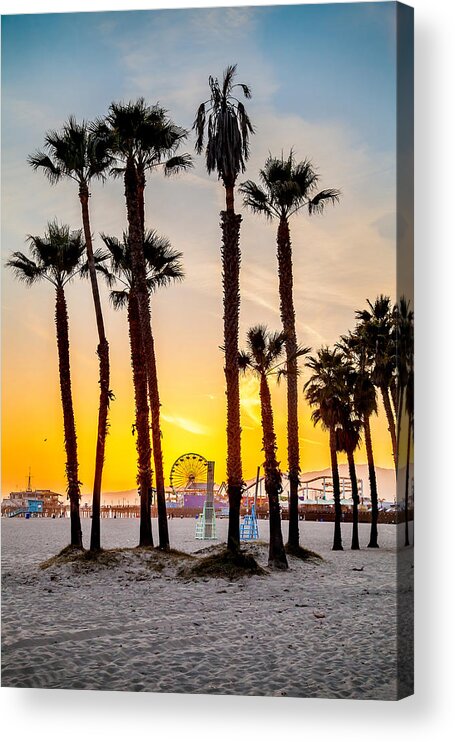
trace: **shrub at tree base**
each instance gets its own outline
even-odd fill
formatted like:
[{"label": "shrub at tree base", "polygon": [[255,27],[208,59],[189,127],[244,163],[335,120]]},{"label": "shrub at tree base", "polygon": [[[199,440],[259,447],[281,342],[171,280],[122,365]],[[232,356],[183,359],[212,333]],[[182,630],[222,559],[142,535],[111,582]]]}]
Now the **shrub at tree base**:
[{"label": "shrub at tree base", "polygon": [[242,551],[234,552],[229,551],[224,548],[200,559],[189,567],[184,569],[180,572],[180,576],[185,577],[203,577],[224,578],[230,580],[238,579],[244,576],[263,575],[268,574],[257,562],[253,556]]},{"label": "shrub at tree base", "polygon": [[299,546],[290,546],[288,543],[285,547],[286,553],[291,556],[299,559],[303,561],[307,561],[320,562],[324,561],[322,557],[317,553]]},{"label": "shrub at tree base", "polygon": [[192,555],[172,549],[165,552],[158,548],[149,547],[118,548],[96,551],[83,550],[70,545],[61,550],[58,554],[41,563],[39,567],[43,570],[71,564],[75,567],[77,572],[84,571],[91,571],[106,568],[141,568],[146,567],[159,572],[163,571],[166,566],[177,567],[183,560],[188,561],[195,559]]}]

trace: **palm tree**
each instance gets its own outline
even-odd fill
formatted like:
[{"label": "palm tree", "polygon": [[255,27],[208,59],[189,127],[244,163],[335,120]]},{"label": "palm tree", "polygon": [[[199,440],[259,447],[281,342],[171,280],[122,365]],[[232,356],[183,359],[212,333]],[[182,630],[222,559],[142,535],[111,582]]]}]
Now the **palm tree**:
[{"label": "palm tree", "polygon": [[240,508],[243,484],[241,452],[240,399],[239,388],[238,347],[240,300],[240,287],[239,283],[241,254],[239,244],[241,216],[234,211],[234,190],[238,174],[245,171],[245,164],[249,156],[249,139],[254,130],[243,104],[236,96],[237,89],[241,90],[246,99],[252,98],[250,88],[243,83],[235,84],[236,65],[230,65],[225,69],[221,85],[217,78],[209,77],[210,98],[199,106],[193,127],[196,131],[197,137],[195,148],[200,155],[205,147],[206,165],[208,173],[216,172],[225,189],[226,209],[221,212],[222,244],[221,248],[224,318],[224,345],[227,406],[227,473],[229,504],[228,549],[236,553],[240,546]]},{"label": "palm tree", "polygon": [[409,371],[406,389],[406,400],[405,405],[408,429],[407,434],[406,466],[405,489],[405,546],[408,546],[410,542],[409,537],[409,491],[410,465],[411,451],[413,439],[414,421],[414,369],[413,362]]},{"label": "palm tree", "polygon": [[373,303],[368,300],[368,309],[356,311],[356,317],[359,321],[355,331],[363,336],[368,355],[369,369],[373,383],[378,387],[381,393],[391,438],[393,455],[395,467],[397,466],[397,441],[395,420],[392,405],[396,408],[396,394],[394,393],[395,381],[394,377],[396,368],[396,341],[393,316],[389,297],[381,295]]},{"label": "palm tree", "polygon": [[327,203],[333,203],[339,200],[339,191],[332,189],[317,191],[319,177],[309,160],[296,163],[292,149],[286,160],[283,155],[279,158],[269,156],[259,175],[260,181],[259,185],[249,179],[238,188],[244,197],[244,205],[255,213],[265,215],[269,220],[278,219],[277,238],[277,251],[281,321],[286,337],[287,372],[287,428],[288,450],[288,472],[290,484],[288,550],[296,552],[299,548],[299,528],[298,493],[300,466],[298,413],[298,366],[296,358],[297,341],[293,289],[293,274],[292,251],[289,222],[290,217],[304,209],[310,214],[322,213]]},{"label": "palm tree", "polygon": [[[138,468],[138,481],[141,505],[140,534],[139,546],[153,545],[151,522],[151,503],[152,481],[148,399],[146,366],[141,334],[137,296],[134,286],[131,255],[128,242],[128,236],[124,233],[122,243],[114,237],[100,235],[109,252],[99,257],[98,270],[103,273],[110,287],[117,286],[117,289],[111,291],[111,300],[115,309],[127,308],[136,414],[135,425],[137,436]],[[184,275],[180,260],[183,255],[171,249],[169,241],[152,231],[147,231],[144,235],[144,243],[143,247],[146,264],[146,279],[149,293],[176,280],[182,280]],[[104,262],[109,257],[108,268]]]},{"label": "palm tree", "polygon": [[14,252],[5,265],[13,270],[17,278],[31,286],[44,279],[54,286],[56,295],[55,314],[59,369],[60,390],[63,414],[66,463],[67,492],[70,503],[71,545],[82,549],[82,533],[79,508],[80,494],[80,483],[78,473],[77,439],[71,385],[68,315],[65,294],[65,287],[82,269],[82,260],[85,249],[80,230],[72,233],[67,225],[59,226],[56,221],[49,223],[44,237],[34,236],[27,237],[30,247],[31,259],[21,252]]},{"label": "palm tree", "polygon": [[358,522],[358,508],[359,504],[358,483],[355,464],[354,454],[356,449],[360,446],[361,440],[361,430],[362,424],[361,420],[353,416],[353,410],[351,406],[351,400],[348,400],[342,412],[342,418],[341,426],[336,428],[336,443],[337,451],[346,453],[347,456],[353,503],[353,522],[351,546],[351,550],[358,550],[360,547],[359,543]]},{"label": "palm tree", "polygon": [[407,422],[405,493],[404,503],[405,507],[405,546],[409,545],[409,485],[410,461],[414,420],[414,314],[410,307],[410,303],[403,295],[394,309],[394,323],[397,341],[397,366],[396,370],[398,406],[397,419],[397,444],[399,460],[401,460],[401,448],[400,443],[403,419]]},{"label": "palm tree", "polygon": [[329,431],[329,438],[335,510],[335,518],[333,550],[343,550],[341,532],[341,519],[342,515],[340,497],[340,485],[337,454],[337,438],[336,429],[342,424],[345,399],[344,374],[344,357],[339,349],[331,350],[327,347],[322,347],[315,357],[310,357],[305,365],[312,371],[312,375],[304,386],[305,396],[310,405],[315,408],[312,414],[313,425],[321,424],[322,429]]},{"label": "palm tree", "polygon": [[368,355],[369,350],[365,342],[365,335],[361,330],[342,337],[338,346],[348,361],[354,367],[355,377],[353,384],[353,407],[355,414],[362,422],[364,433],[369,477],[371,504],[371,525],[370,536],[368,548],[378,548],[378,531],[377,527],[378,517],[378,494],[371,431],[370,419],[373,414],[377,414],[377,400],[376,389],[369,372]]},{"label": "palm tree", "polygon": [[413,362],[414,326],[414,314],[410,307],[410,303],[403,295],[395,306],[392,313],[393,323],[396,340],[396,365],[395,374],[396,378],[395,383],[396,390],[393,397],[397,399],[397,449],[400,450],[400,437],[402,418],[405,411],[405,406],[406,390],[408,379]]},{"label": "palm tree", "polygon": [[108,424],[107,419],[110,400],[113,396],[110,390],[110,375],[109,348],[105,330],[94,259],[89,210],[90,184],[92,180],[97,178],[104,179],[111,160],[104,143],[93,136],[86,121],[79,123],[70,116],[60,132],[50,131],[45,136],[45,151],[36,153],[28,158],[28,162],[35,170],[42,169],[52,185],[65,178],[72,180],[77,184],[82,213],[82,219],[92,293],[94,304],[98,335],[99,382],[100,390],[94,483],[93,488],[92,521],[90,549],[94,551],[101,549],[100,518],[102,476],[105,456],[105,448]]},{"label": "palm tree", "polygon": [[265,487],[268,496],[269,506],[269,526],[270,532],[268,565],[274,567],[284,569],[288,567],[287,560],[282,537],[279,495],[282,490],[281,474],[276,456],[277,448],[270,391],[268,379],[273,374],[277,374],[285,348],[285,333],[270,333],[263,324],[250,328],[247,334],[247,351],[239,353],[238,359],[239,367],[242,371],[251,370],[259,377],[260,387],[261,416],[263,436]]},{"label": "palm tree", "polygon": [[124,179],[128,226],[128,242],[131,255],[131,267],[133,272],[147,376],[152,428],[152,439],[157,495],[159,539],[160,549],[169,550],[169,536],[166,509],[164,475],[160,420],[160,401],[154,339],[152,329],[146,265],[143,246],[144,242],[144,192],[147,173],[161,168],[166,176],[192,167],[191,157],[187,154],[177,155],[177,149],[187,136],[187,132],[173,123],[168,116],[168,112],[158,105],[148,106],[142,97],[135,102],[124,104],[112,103],[104,121],[98,121],[94,127],[95,138],[104,142],[117,164],[113,174],[122,174]]}]

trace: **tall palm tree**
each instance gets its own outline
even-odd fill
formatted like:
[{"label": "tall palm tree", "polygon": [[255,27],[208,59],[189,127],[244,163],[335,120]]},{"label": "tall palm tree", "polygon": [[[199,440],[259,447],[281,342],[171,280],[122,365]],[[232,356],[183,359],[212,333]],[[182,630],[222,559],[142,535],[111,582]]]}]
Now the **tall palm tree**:
[{"label": "tall palm tree", "polygon": [[263,436],[265,487],[269,503],[269,526],[270,532],[268,565],[283,569],[288,567],[282,536],[279,496],[282,490],[282,481],[276,454],[277,447],[270,390],[268,380],[272,374],[277,374],[285,348],[285,333],[270,333],[264,325],[259,325],[251,328],[247,333],[247,350],[239,353],[238,359],[239,367],[242,371],[251,370],[259,377],[260,389],[261,417]]},{"label": "tall palm tree", "polygon": [[353,523],[351,545],[351,550],[358,550],[360,547],[359,543],[358,522],[358,508],[359,504],[358,483],[354,455],[361,442],[361,430],[362,424],[361,420],[353,416],[353,410],[349,400],[342,411],[341,426],[336,428],[336,443],[337,451],[346,453],[348,462],[348,467],[351,485],[353,505]]},{"label": "tall palm tree", "polygon": [[287,372],[287,429],[288,451],[288,472],[290,484],[288,550],[299,551],[299,528],[298,493],[300,466],[298,408],[298,366],[296,357],[297,341],[293,288],[293,274],[292,251],[289,222],[290,217],[305,209],[309,214],[322,213],[326,205],[338,201],[340,193],[336,189],[317,190],[319,178],[310,161],[296,162],[292,149],[286,159],[282,153],[281,158],[269,156],[259,175],[260,181],[259,185],[249,180],[240,185],[239,191],[244,195],[244,205],[255,213],[265,215],[269,220],[278,219],[277,238],[277,251],[281,321],[286,337]]},{"label": "tall palm tree", "polygon": [[327,347],[322,347],[314,357],[310,357],[305,365],[311,370],[312,374],[304,386],[305,396],[310,405],[315,408],[312,414],[312,418],[314,425],[319,423],[323,430],[329,431],[329,438],[332,474],[335,509],[335,518],[333,550],[343,550],[341,531],[341,519],[342,515],[340,497],[340,485],[337,452],[337,438],[336,429],[342,424],[345,399],[344,374],[344,357],[339,349],[332,350]]},{"label": "tall palm tree", "polygon": [[237,90],[241,90],[246,99],[252,98],[250,88],[242,83],[235,83],[236,65],[226,67],[221,84],[217,78],[209,77],[210,98],[199,105],[193,127],[197,135],[195,150],[200,155],[205,147],[206,165],[208,173],[216,172],[225,189],[226,208],[221,213],[222,244],[221,249],[224,316],[224,345],[227,406],[227,473],[229,504],[228,549],[235,552],[240,548],[240,510],[243,482],[241,452],[241,440],[238,353],[240,298],[240,287],[239,282],[241,254],[239,245],[241,216],[234,211],[234,189],[239,173],[244,171],[249,155],[249,139],[254,130],[243,104],[236,96]]},{"label": "tall palm tree", "polygon": [[409,534],[409,491],[410,465],[411,453],[413,440],[414,422],[414,369],[412,364],[409,371],[406,389],[406,400],[405,405],[408,429],[407,434],[406,465],[405,488],[405,546],[410,545]]},{"label": "tall palm tree", "polygon": [[20,252],[14,252],[5,265],[14,271],[16,277],[30,286],[42,280],[48,281],[55,289],[55,315],[59,368],[60,391],[63,414],[66,463],[67,492],[70,504],[71,545],[82,549],[82,533],[79,508],[80,494],[80,483],[78,473],[77,439],[71,385],[68,315],[65,294],[65,286],[82,270],[85,247],[80,231],[72,232],[66,224],[61,226],[55,221],[49,223],[44,237],[36,236],[28,236],[31,258]]},{"label": "tall palm tree", "polygon": [[396,340],[393,316],[390,298],[381,294],[373,303],[368,300],[368,308],[356,311],[356,317],[359,321],[356,328],[356,332],[362,335],[368,354],[369,368],[372,381],[380,391],[387,419],[391,439],[393,456],[395,467],[397,466],[397,442],[395,418],[392,403],[396,407],[395,381],[396,359]]},{"label": "tall palm tree", "polygon": [[406,453],[405,496],[404,500],[405,512],[405,545],[409,545],[409,493],[410,461],[414,423],[414,314],[410,307],[410,303],[403,295],[394,309],[394,321],[397,343],[397,366],[396,370],[398,406],[397,419],[397,444],[399,461],[402,456],[400,443],[403,421],[405,421],[407,430],[406,437]]},{"label": "tall palm tree", "polygon": [[104,179],[106,172],[112,161],[104,143],[93,136],[86,122],[77,123],[73,116],[69,118],[60,131],[50,131],[45,136],[45,148],[28,158],[28,162],[35,170],[42,169],[52,185],[66,178],[74,181],[77,185],[82,214],[82,219],[89,271],[98,335],[99,382],[100,390],[94,483],[93,488],[92,520],[90,548],[94,551],[101,549],[100,518],[102,475],[105,455],[105,448],[108,424],[107,420],[110,400],[113,398],[110,389],[110,376],[109,347],[105,332],[104,322],[94,259],[89,208],[90,184],[93,179]]},{"label": "tall palm tree", "polygon": [[177,149],[187,136],[187,132],[176,125],[168,116],[168,112],[158,105],[148,106],[142,97],[136,101],[125,104],[112,103],[105,119],[96,123],[94,127],[94,134],[97,139],[103,141],[116,162],[114,174],[122,174],[124,179],[128,226],[128,242],[131,253],[131,264],[135,285],[148,385],[152,430],[152,441],[156,483],[158,515],[159,543],[161,549],[169,550],[169,536],[166,509],[162,446],[160,422],[160,401],[154,339],[152,329],[146,265],[143,246],[144,242],[144,192],[147,173],[161,168],[166,176],[192,167],[191,157],[187,154],[177,155]]},{"label": "tall palm tree", "polygon": [[393,319],[394,331],[396,339],[396,391],[394,396],[397,400],[397,449],[400,450],[400,437],[402,418],[406,410],[406,389],[409,376],[413,363],[414,325],[414,314],[410,307],[410,302],[402,295],[392,311]]},{"label": "tall palm tree", "polygon": [[[127,307],[131,357],[135,398],[135,427],[137,435],[138,469],[138,481],[141,505],[140,534],[139,546],[154,545],[151,526],[151,495],[152,487],[151,454],[147,381],[146,365],[139,319],[139,311],[130,251],[128,241],[128,236],[124,233],[122,243],[117,238],[101,235],[108,252],[100,257],[98,268],[104,275],[111,289],[111,300],[115,309]],[[144,243],[143,247],[146,264],[146,279],[149,293],[154,292],[157,288],[168,285],[171,281],[182,280],[184,275],[180,260],[183,255],[171,249],[169,241],[151,230],[144,233]]]},{"label": "tall palm tree", "polygon": [[355,379],[353,385],[353,407],[356,416],[362,421],[365,443],[369,476],[371,504],[371,523],[370,536],[368,548],[378,548],[378,495],[370,421],[372,415],[377,413],[377,398],[376,389],[369,372],[369,349],[365,341],[365,336],[361,329],[342,337],[338,346],[354,369],[355,373]]}]

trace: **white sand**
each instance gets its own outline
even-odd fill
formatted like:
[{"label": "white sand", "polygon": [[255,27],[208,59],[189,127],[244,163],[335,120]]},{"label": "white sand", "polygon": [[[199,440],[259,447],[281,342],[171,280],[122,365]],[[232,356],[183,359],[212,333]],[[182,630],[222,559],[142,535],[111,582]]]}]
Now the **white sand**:
[{"label": "white sand", "polygon": [[[174,565],[159,572],[148,567],[147,558],[126,552],[118,566],[91,571],[76,565],[59,565],[40,571],[38,564],[68,544],[69,520],[2,520],[2,682],[3,686],[288,696],[395,699],[397,695],[397,632],[406,639],[412,630],[411,609],[399,605],[401,619],[397,628],[397,527],[384,525],[379,527],[381,550],[366,549],[369,527],[360,525],[362,551],[349,551],[351,525],[343,525],[344,552],[331,552],[333,523],[301,523],[302,544],[325,557],[320,565],[291,559],[289,571],[231,582],[221,579],[184,581],[176,578]],[[103,546],[136,546],[138,534],[138,520],[102,520]],[[210,544],[194,540],[195,520],[170,520],[171,546],[191,552]],[[405,600],[412,588],[412,549],[400,552],[400,596]],[[227,520],[217,521],[220,540],[225,540]],[[266,547],[260,547],[258,559],[265,567],[267,560]],[[267,539],[268,522],[260,521],[260,537]],[[84,521],[84,539],[88,545],[90,521]]]}]

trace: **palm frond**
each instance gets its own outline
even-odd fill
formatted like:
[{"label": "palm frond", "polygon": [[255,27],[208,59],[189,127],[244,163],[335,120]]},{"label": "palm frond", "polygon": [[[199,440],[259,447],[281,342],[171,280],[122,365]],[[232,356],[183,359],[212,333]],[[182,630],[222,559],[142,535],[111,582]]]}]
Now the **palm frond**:
[{"label": "palm frond", "polygon": [[245,207],[250,208],[253,213],[260,213],[265,214],[268,218],[272,218],[273,214],[267,193],[258,185],[251,180],[249,180],[240,184],[238,190],[243,196],[243,203]]},{"label": "palm frond", "polygon": [[246,99],[251,99],[252,96],[251,89],[249,86],[243,83],[238,83],[234,85],[233,84],[233,88],[237,87],[241,87],[241,88]]},{"label": "palm frond", "polygon": [[58,166],[49,156],[42,152],[39,151],[34,154],[29,156],[27,159],[28,164],[35,170],[43,169],[46,176],[52,185],[56,183],[62,178],[62,170]]},{"label": "palm frond", "polygon": [[169,176],[180,172],[185,171],[194,167],[193,159],[191,155],[187,153],[181,155],[177,155],[170,158],[164,163],[164,172],[165,176]]},{"label": "palm frond", "polygon": [[32,259],[20,252],[14,253],[6,265],[13,269],[17,277],[30,285],[41,278],[48,280],[56,286],[62,287],[78,274],[82,268],[85,249],[81,230],[71,231],[68,225],[61,225],[56,220],[48,223],[46,232],[43,237],[30,235],[27,238]]},{"label": "palm frond", "polygon": [[[94,251],[93,255],[95,267],[97,271],[104,275],[108,272],[107,268],[104,264],[109,258],[109,254],[99,248]],[[82,278],[88,278],[90,274],[89,266],[89,262],[87,259],[83,264],[80,270],[80,274]]]},{"label": "palm frond", "polygon": [[124,269],[126,267],[130,267],[130,262],[128,242],[126,234],[123,235],[123,240],[121,241],[114,236],[109,236],[104,233],[100,233],[101,238],[109,252],[109,256],[113,264],[114,268]]},{"label": "palm frond", "polygon": [[121,166],[115,166],[110,168],[109,173],[114,179],[119,178],[124,176],[125,171],[125,167]]},{"label": "palm frond", "polygon": [[133,160],[138,170],[144,173],[162,164],[166,175],[190,167],[191,163],[189,155],[176,156],[177,149],[188,136],[188,132],[174,123],[169,117],[167,111],[158,104],[148,105],[143,98],[127,103],[112,103],[104,120],[97,123],[96,130],[99,138],[108,140],[107,151],[115,161],[110,172],[115,176],[122,174],[128,161]]},{"label": "palm frond", "polygon": [[17,251],[17,252],[12,253],[11,257],[6,261],[5,266],[12,269],[16,278],[24,282],[28,285],[31,285],[43,277],[43,270],[40,266],[21,252]]},{"label": "palm frond", "polygon": [[283,331],[279,332],[268,333],[267,342],[267,352],[266,354],[267,364],[269,368],[278,361],[284,352],[286,340],[286,335]]},{"label": "palm frond", "polygon": [[48,153],[38,152],[28,158],[29,164],[35,169],[42,168],[52,184],[55,183],[64,176],[71,178],[81,184],[88,184],[93,177],[104,178],[108,169],[113,163],[113,158],[109,150],[107,140],[99,135],[94,124],[90,124],[83,120],[79,122],[71,114],[59,131],[49,130],[45,136],[45,148]]},{"label": "palm frond", "polygon": [[192,127],[196,132],[197,137],[195,147],[197,154],[201,154],[203,148],[204,140],[204,134],[206,119],[206,103],[201,103],[197,111],[196,117]]},{"label": "palm frond", "polygon": [[110,300],[115,310],[119,310],[124,308],[127,305],[129,296],[129,291],[125,290],[114,290],[110,292]]},{"label": "palm frond", "polygon": [[232,64],[227,66],[223,73],[223,78],[222,93],[223,97],[227,97],[231,91],[233,85],[233,81],[236,73],[237,68],[237,64]]},{"label": "palm frond", "polygon": [[293,168],[293,179],[297,184],[303,196],[307,198],[316,186],[319,180],[319,175],[314,169],[310,160],[307,159],[295,164]]},{"label": "palm frond", "polygon": [[[292,354],[288,360],[292,361],[297,359],[308,355],[311,351],[311,347],[299,346],[298,346],[297,350]],[[298,369],[297,370],[298,375],[300,373]]]},{"label": "palm frond", "polygon": [[341,193],[338,189],[326,189],[321,191],[313,197],[308,201],[308,210],[310,214],[317,213],[322,214],[325,207],[329,202],[333,204],[340,201],[339,200]]},{"label": "palm frond", "polygon": [[248,86],[241,83],[234,86],[233,82],[236,74],[236,65],[229,65],[224,72],[221,87],[217,78],[209,77],[210,100],[201,104],[198,108],[193,126],[196,133],[195,149],[198,154],[202,153],[206,132],[206,166],[209,173],[216,171],[225,184],[234,184],[239,173],[245,171],[245,164],[249,157],[249,136],[254,133],[254,128],[242,102],[232,95],[232,87],[240,87],[246,98],[251,97],[251,92]]},{"label": "palm frond", "polygon": [[267,159],[264,167],[260,172],[261,179],[266,185],[269,188],[275,184],[285,182],[291,179],[292,171],[291,162],[290,158],[284,159],[284,157],[279,158],[269,155]]},{"label": "palm frond", "polygon": [[112,288],[116,285],[117,276],[111,271],[109,269],[106,265],[100,264],[96,264],[96,270],[102,275],[105,280],[106,284],[108,288]]},{"label": "palm frond", "polygon": [[252,364],[251,361],[250,355],[245,351],[240,351],[238,355],[238,364],[239,368],[242,372],[246,372],[246,371],[249,367],[250,369]]},{"label": "palm frond", "polygon": [[331,349],[327,346],[322,346],[315,356],[310,356],[304,365],[312,371],[312,374],[304,386],[305,396],[310,406],[315,407],[312,418],[314,424],[320,423],[326,430],[340,422],[349,396],[349,391],[346,385],[346,371],[344,358],[342,352],[338,348]]}]

